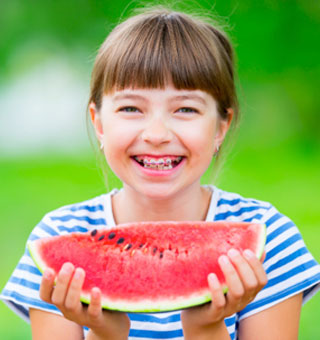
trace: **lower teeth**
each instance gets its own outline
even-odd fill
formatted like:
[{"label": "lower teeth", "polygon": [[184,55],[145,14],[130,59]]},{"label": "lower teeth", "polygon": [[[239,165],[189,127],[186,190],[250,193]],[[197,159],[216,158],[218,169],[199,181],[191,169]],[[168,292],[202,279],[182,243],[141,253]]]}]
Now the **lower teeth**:
[{"label": "lower teeth", "polygon": [[163,170],[168,170],[173,168],[173,166],[171,164],[166,166],[159,166],[151,164],[144,164],[144,168],[152,169]]}]

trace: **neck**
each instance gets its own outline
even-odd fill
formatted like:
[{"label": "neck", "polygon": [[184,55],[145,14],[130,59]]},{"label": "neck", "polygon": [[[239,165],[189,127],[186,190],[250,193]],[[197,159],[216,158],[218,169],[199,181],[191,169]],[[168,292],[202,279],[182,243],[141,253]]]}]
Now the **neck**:
[{"label": "neck", "polygon": [[135,192],[124,186],[123,190],[116,194],[112,199],[114,219],[117,224],[124,223],[144,221],[164,221],[168,220],[177,221],[183,221],[187,220],[191,221],[200,220],[205,220],[207,213],[211,196],[211,191],[202,187],[199,184],[172,197],[163,199],[146,197]]}]

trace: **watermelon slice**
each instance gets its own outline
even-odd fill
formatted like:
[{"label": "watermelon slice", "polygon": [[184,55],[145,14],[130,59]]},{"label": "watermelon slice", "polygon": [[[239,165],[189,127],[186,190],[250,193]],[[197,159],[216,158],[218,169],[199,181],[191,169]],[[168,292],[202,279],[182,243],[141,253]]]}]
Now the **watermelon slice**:
[{"label": "watermelon slice", "polygon": [[28,243],[28,248],[35,263],[42,273],[48,266],[58,272],[64,262],[72,262],[74,266],[84,268],[86,276],[81,297],[81,302],[90,303],[90,292],[93,287],[99,287],[102,293],[102,308],[130,312],[155,312],[176,310],[205,303],[211,299],[207,281],[208,274],[212,272],[216,273],[226,292],[225,280],[217,261],[220,255],[225,254],[231,247],[239,250],[250,249],[260,258],[263,252],[266,238],[266,227],[262,224],[230,222],[144,222],[119,225],[112,229],[95,230],[87,233],[73,233],[65,235],[40,239]]}]

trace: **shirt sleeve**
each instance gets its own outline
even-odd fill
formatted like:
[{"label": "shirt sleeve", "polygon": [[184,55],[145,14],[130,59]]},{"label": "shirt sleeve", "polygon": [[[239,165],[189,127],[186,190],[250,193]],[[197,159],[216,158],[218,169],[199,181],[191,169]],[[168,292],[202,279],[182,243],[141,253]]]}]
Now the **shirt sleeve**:
[{"label": "shirt sleeve", "polygon": [[[39,296],[39,291],[42,275],[34,263],[27,248],[26,248],[24,253],[9,280],[5,286],[0,296],[0,299],[12,309],[18,316],[22,317],[25,321],[29,322],[29,308],[34,308],[62,315],[61,313],[56,307],[41,300]],[[58,229],[54,226],[50,225],[50,218],[46,215],[43,220],[36,226],[29,237],[28,241],[35,240],[44,237],[59,235]]]},{"label": "shirt sleeve", "polygon": [[272,205],[266,212],[260,222],[265,223],[267,227],[266,257],[263,265],[268,277],[268,284],[259,292],[254,301],[247,305],[243,310],[239,312],[239,320],[264,310],[290,297],[302,292],[303,294],[303,304],[312,297],[320,288],[320,267],[306,247],[299,230],[289,218],[279,213]]}]

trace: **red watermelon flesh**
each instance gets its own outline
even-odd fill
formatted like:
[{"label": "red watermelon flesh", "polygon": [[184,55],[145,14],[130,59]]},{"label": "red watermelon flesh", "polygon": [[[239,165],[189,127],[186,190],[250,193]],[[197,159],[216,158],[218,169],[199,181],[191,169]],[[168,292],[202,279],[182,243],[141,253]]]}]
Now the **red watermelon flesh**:
[{"label": "red watermelon flesh", "polygon": [[250,249],[260,258],[263,252],[266,236],[266,229],[264,224],[229,222],[143,222],[119,225],[112,229],[106,229],[85,233],[76,233],[40,239],[28,243],[28,248],[36,264],[42,272],[49,267],[58,272],[64,262],[72,262],[74,266],[84,268],[86,275],[81,300],[88,303],[90,299],[90,290],[94,287],[99,287],[103,294],[102,308],[132,312],[144,312],[167,311],[185,308],[207,302],[211,300],[207,279],[208,273],[215,272],[226,291],[225,280],[217,261],[220,255],[227,253],[230,248],[241,250]]}]

